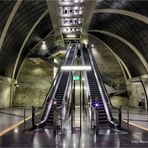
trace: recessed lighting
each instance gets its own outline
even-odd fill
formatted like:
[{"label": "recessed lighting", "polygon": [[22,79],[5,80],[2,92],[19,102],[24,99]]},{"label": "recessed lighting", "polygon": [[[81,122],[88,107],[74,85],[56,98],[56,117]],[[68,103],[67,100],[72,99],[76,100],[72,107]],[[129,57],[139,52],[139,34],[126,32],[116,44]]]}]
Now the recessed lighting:
[{"label": "recessed lighting", "polygon": [[74,34],[69,34],[68,33],[67,38],[75,38],[77,36]]},{"label": "recessed lighting", "polygon": [[91,66],[61,66],[61,70],[66,71],[90,71],[91,70]]}]

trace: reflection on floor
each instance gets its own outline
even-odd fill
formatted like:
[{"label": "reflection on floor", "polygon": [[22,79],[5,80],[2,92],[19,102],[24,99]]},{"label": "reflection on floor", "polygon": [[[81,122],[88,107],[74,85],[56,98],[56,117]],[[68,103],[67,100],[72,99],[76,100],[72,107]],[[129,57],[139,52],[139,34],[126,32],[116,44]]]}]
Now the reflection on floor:
[{"label": "reflection on floor", "polygon": [[[23,125],[16,129],[4,135],[0,138],[0,147],[40,147],[62,147],[69,148],[73,147],[77,148],[82,147],[80,148],[107,147],[148,147],[148,132],[145,131],[131,126],[128,128],[132,131],[128,132],[124,130],[120,131],[119,130],[102,127],[99,128],[99,131],[97,136],[94,131],[91,130],[90,125],[89,119],[84,117],[86,116],[82,116],[82,130],[80,133],[79,128],[79,124],[75,124],[77,128],[72,132],[74,133],[71,132],[70,119],[64,123],[62,130],[63,131],[59,131],[56,135],[54,135],[52,130],[48,129],[43,129],[31,130],[30,127],[31,124],[28,123],[26,128],[27,128],[25,132],[23,132]],[[76,118],[78,119],[78,116],[76,114]],[[79,122],[78,120],[76,121]]]},{"label": "reflection on floor", "polygon": [[12,129],[14,128],[12,127],[16,127],[21,124],[22,124],[24,120],[23,121],[24,117],[24,112],[25,110],[25,117],[26,119],[30,117],[31,115],[31,109],[26,109],[24,110],[24,108],[9,108],[7,109],[0,109],[0,120],[1,118],[0,123],[0,136]]}]

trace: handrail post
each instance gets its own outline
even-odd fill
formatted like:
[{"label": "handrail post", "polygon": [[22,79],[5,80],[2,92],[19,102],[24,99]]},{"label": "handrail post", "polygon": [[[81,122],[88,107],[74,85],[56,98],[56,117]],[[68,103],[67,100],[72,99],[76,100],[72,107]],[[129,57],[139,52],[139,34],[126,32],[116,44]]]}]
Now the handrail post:
[{"label": "handrail post", "polygon": [[127,125],[129,131],[129,108],[127,106]]},{"label": "handrail post", "polygon": [[25,132],[26,124],[26,109],[24,107],[24,130]]},{"label": "handrail post", "polygon": [[35,126],[35,108],[36,107],[32,106],[32,128],[36,127]]},{"label": "handrail post", "polygon": [[91,131],[92,129],[92,118],[93,120],[92,115],[92,107],[91,110]]},{"label": "handrail post", "polygon": [[56,114],[56,108],[54,108],[54,120],[53,125],[54,123],[53,127],[54,125],[54,133],[55,135],[57,130],[56,127],[57,129],[56,124],[56,120],[57,122],[56,117],[57,117]]},{"label": "handrail post", "polygon": [[62,110],[61,112],[61,132],[62,130]]},{"label": "handrail post", "polygon": [[123,126],[122,125],[122,107],[120,105],[119,112],[119,120],[118,118],[119,122],[119,127]]},{"label": "handrail post", "polygon": [[73,108],[71,111],[71,130],[73,133]]},{"label": "handrail post", "polygon": [[98,133],[98,110],[96,108],[95,112],[96,110],[96,136]]}]

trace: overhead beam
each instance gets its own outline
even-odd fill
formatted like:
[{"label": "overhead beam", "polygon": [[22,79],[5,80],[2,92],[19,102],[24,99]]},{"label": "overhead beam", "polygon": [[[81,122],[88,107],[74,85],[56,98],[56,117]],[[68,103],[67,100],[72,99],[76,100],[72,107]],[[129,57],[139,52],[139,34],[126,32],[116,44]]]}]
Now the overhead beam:
[{"label": "overhead beam", "polygon": [[[41,44],[42,41],[49,37],[50,37],[50,34],[52,37],[51,33],[52,35],[53,31],[54,30],[50,31],[48,35],[36,44],[30,51],[37,47],[40,43]],[[25,60],[29,55],[29,53],[28,53],[21,64],[21,65],[18,72],[16,76],[16,80],[17,80],[21,69],[23,65]]]},{"label": "overhead beam", "polygon": [[101,13],[105,13],[118,14],[130,17],[138,20],[144,23],[148,24],[148,17],[145,16],[141,14],[134,12],[126,10],[116,9],[97,9],[99,10],[95,10],[94,13],[94,14]]},{"label": "overhead beam", "polygon": [[18,9],[22,2],[22,0],[17,0],[14,7],[13,8],[11,12],[5,25],[0,38],[0,51],[1,49],[1,48],[3,44],[3,42],[6,36],[7,32],[14,17]]},{"label": "overhead beam", "polygon": [[23,50],[29,38],[33,32],[34,30],[41,21],[46,15],[48,12],[48,10],[46,10],[38,19],[34,24],[28,33],[23,42],[18,54],[16,60],[13,71],[12,78],[13,79],[14,79],[17,67],[18,64]]},{"label": "overhead beam", "polygon": [[97,0],[85,0],[84,3],[85,1],[84,6],[84,10],[83,15],[84,19],[83,26],[82,34],[83,36],[87,36],[87,34],[89,27],[93,14],[94,11],[96,6]]},{"label": "overhead beam", "polygon": [[58,18],[59,16],[58,11],[59,13],[58,9],[59,10],[58,4],[58,0],[46,0],[47,2],[48,10],[52,24],[53,28],[55,32],[55,36],[60,36],[60,24]]},{"label": "overhead beam", "polygon": [[[15,77],[16,71],[21,55],[23,50],[29,38],[33,32],[34,30],[40,22],[45,16],[48,12],[47,9],[38,19],[34,24],[28,33],[23,42],[18,54],[14,65],[12,76],[12,81]],[[14,85],[12,82],[11,87],[11,93],[10,94],[11,102],[10,106],[12,106],[13,96],[14,89]]]}]

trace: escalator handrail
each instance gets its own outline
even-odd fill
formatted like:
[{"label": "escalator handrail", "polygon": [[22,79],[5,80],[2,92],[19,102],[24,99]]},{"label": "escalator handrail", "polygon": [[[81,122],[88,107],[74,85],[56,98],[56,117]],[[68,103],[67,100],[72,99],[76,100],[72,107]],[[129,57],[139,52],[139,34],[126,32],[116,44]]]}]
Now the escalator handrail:
[{"label": "escalator handrail", "polygon": [[[54,80],[52,81],[51,86],[43,103],[43,105],[42,105],[44,107],[46,105],[46,102],[48,101],[49,98],[49,95],[51,95],[51,93],[53,91],[54,86],[56,86],[57,81],[61,73],[60,73],[60,66],[56,74],[56,76],[55,76]],[[70,50],[70,46],[71,46],[71,44],[69,44],[66,51],[66,54],[65,55],[67,55]],[[63,59],[63,64],[66,58],[66,56],[65,56],[65,58]],[[55,85],[54,85],[55,84]]]},{"label": "escalator handrail", "polygon": [[107,100],[112,108],[116,109],[120,109],[120,108],[113,106],[113,105],[110,99],[109,98],[106,88],[103,82],[103,80],[100,72],[97,66],[97,65],[96,61],[95,61],[91,50],[89,50],[90,53],[93,61],[94,63],[95,68],[97,72],[97,75],[99,79],[100,83],[103,88],[103,92],[104,92],[107,99]]},{"label": "escalator handrail", "polygon": [[59,68],[53,81],[52,80],[51,86],[45,99],[42,106],[45,106],[49,98],[49,96],[51,93],[54,87],[54,83],[55,85],[57,81],[60,74],[59,72],[60,70],[60,68]]},{"label": "escalator handrail", "polygon": [[[91,50],[89,48],[88,51],[90,53],[89,56],[90,54],[90,59],[92,63],[92,65],[94,68],[96,76],[97,74],[98,80],[100,83],[98,83],[102,86],[100,87],[101,91],[100,92],[103,97],[104,98],[107,100],[103,102],[105,103],[107,101],[108,102],[110,107],[114,109],[118,110],[119,114],[121,111],[119,107],[117,107],[113,106],[113,105],[110,99],[109,98],[108,93],[107,95],[107,91],[104,84],[102,79],[101,74],[97,66],[97,64],[95,60]],[[116,127],[117,125],[118,124],[114,123],[112,115],[110,110],[108,110],[109,112],[108,116],[109,115],[110,116],[110,120],[109,120],[112,125],[113,123]],[[107,106],[107,105],[108,104],[104,105]]]},{"label": "escalator handrail", "polygon": [[[47,118],[48,120],[48,115],[53,104],[53,102],[55,98],[54,97],[60,82],[62,74],[64,73],[62,72],[60,72],[60,67],[59,69],[59,74],[56,75],[58,75],[56,80],[55,81],[55,85],[53,85],[52,89],[51,87],[51,92],[52,93],[48,94],[47,102],[46,100],[45,105],[46,103],[45,107],[46,105],[45,110],[43,116],[40,122],[41,123],[39,123],[34,126],[39,127],[45,124],[46,124]],[[71,47],[70,49],[68,46],[68,49],[66,53],[66,55],[63,62],[64,64],[66,60],[67,61],[68,56],[70,52]],[[48,101],[48,98],[50,98],[50,101]]]},{"label": "escalator handrail", "polygon": [[[68,90],[71,78],[71,73],[69,72],[68,78],[65,90],[63,97],[63,101],[65,101],[65,100]],[[74,51],[73,60],[72,58],[71,65],[73,65],[74,64],[75,58],[77,51],[77,46],[76,46]],[[62,115],[63,118],[67,117],[66,116],[66,111],[65,114]]]}]

